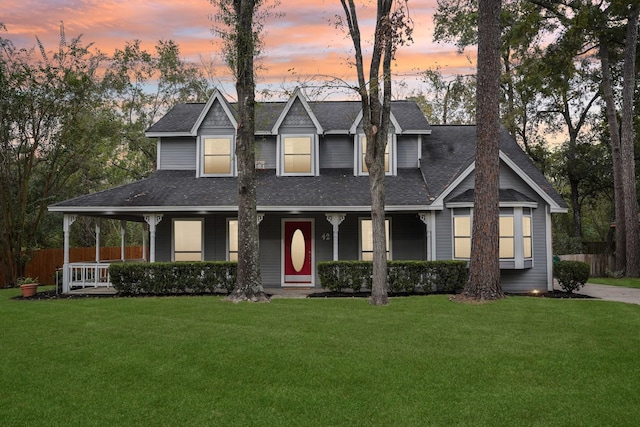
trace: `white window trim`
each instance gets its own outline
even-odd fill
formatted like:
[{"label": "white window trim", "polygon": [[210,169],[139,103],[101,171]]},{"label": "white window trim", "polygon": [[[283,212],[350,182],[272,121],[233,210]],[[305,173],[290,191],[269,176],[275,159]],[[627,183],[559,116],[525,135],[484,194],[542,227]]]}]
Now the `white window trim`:
[{"label": "white window trim", "polygon": [[171,260],[175,262],[175,222],[197,221],[201,223],[201,257],[200,261],[204,261],[205,257],[205,239],[204,218],[172,218],[171,239]]},{"label": "white window trim", "polygon": [[[218,135],[203,135],[198,137],[197,152],[197,177],[230,177],[237,176],[237,165],[235,151],[236,140],[235,135],[229,134],[222,134]],[[231,166],[229,174],[208,174],[204,172],[204,162],[205,158],[204,153],[204,141],[208,138],[229,138],[231,142],[230,153],[230,158]]]},{"label": "white window trim", "polygon": [[[508,214],[504,213],[499,216],[514,217],[514,258],[500,258],[500,262],[514,262],[513,269],[523,269],[533,267],[534,253],[533,243],[534,230],[533,211],[530,207],[529,214],[524,213],[524,207],[521,206],[517,207],[513,207],[513,214]],[[469,217],[471,229],[471,233],[473,233],[473,208],[469,208],[469,213],[456,215],[454,209],[451,210],[451,258],[457,260],[469,260],[469,258],[455,258],[455,236],[454,217]],[[531,229],[531,257],[524,258],[524,242],[523,217],[527,215],[530,219]],[[529,266],[524,265],[529,262]]]},{"label": "white window trim", "polygon": [[[358,217],[358,259],[362,261],[362,222],[365,220],[372,221],[371,217]],[[393,245],[392,234],[392,217],[385,217],[385,221],[389,221],[389,231],[388,240],[389,244],[388,253],[389,251],[388,261],[393,260],[393,254],[392,249]]]},{"label": "white window trim", "polygon": [[[354,134],[354,176],[368,176],[369,172],[362,172],[363,155],[361,147],[362,147],[362,138],[367,136],[363,133]],[[397,150],[397,135],[394,133],[389,133],[388,139],[389,149],[389,171],[384,172],[386,176],[393,176],[397,175],[397,158],[396,154]]]},{"label": "white window trim", "polygon": [[[318,143],[319,139],[317,134],[279,134],[278,137],[276,152],[277,158],[277,176],[317,176],[319,169]],[[285,172],[284,151],[284,139],[290,137],[294,138],[299,137],[311,137],[311,172],[307,173],[289,173]]]}]

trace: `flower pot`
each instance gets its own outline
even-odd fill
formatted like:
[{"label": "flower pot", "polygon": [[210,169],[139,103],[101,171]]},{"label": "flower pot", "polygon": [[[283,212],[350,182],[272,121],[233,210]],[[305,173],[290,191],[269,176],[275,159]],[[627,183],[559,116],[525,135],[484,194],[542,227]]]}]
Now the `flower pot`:
[{"label": "flower pot", "polygon": [[30,284],[24,284],[20,286],[22,293],[22,297],[30,297],[34,296],[37,292],[38,285],[37,283],[34,283]]}]

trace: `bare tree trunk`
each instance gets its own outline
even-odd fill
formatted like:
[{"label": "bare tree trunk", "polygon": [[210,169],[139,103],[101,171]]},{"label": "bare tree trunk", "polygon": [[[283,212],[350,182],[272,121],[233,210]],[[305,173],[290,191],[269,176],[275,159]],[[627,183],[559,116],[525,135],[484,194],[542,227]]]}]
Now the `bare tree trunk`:
[{"label": "bare tree trunk", "polygon": [[638,36],[638,16],[640,5],[637,1],[628,10],[627,30],[623,72],[623,77],[621,127],[621,151],[624,201],[626,228],[626,277],[640,277],[640,227],[638,221],[638,204],[636,191],[633,118],[633,106],[635,87],[635,71],[636,47]]},{"label": "bare tree trunk", "polygon": [[606,108],[606,112],[610,135],[610,142],[612,153],[613,172],[614,184],[615,218],[616,227],[615,230],[616,271],[626,271],[626,228],[623,187],[621,148],[619,128],[615,103],[612,85],[612,78],[610,68],[608,42],[604,35],[600,40],[600,53],[602,76],[602,90]]},{"label": "bare tree trunk", "polygon": [[[378,0],[374,46],[371,57],[368,86],[365,77],[360,33],[354,0],[341,0],[355,50],[356,68],[358,76],[358,89],[361,99],[363,115],[363,127],[367,140],[365,160],[368,170],[372,204],[371,208],[373,243],[373,277],[370,303],[374,305],[388,305],[387,282],[387,257],[385,218],[385,150],[388,142],[391,107],[391,62],[395,47],[400,41],[394,39],[394,32],[406,25],[402,19],[397,20],[402,14],[395,16],[395,23],[391,16],[392,0]],[[380,103],[380,68],[382,64],[383,94],[383,101]]]},{"label": "bare tree trunk", "polygon": [[499,251],[499,138],[500,128],[499,105],[500,57],[500,24],[501,0],[480,0],[478,12],[478,48],[477,93],[477,139],[475,173],[474,208],[469,278],[463,292],[463,297],[479,300],[492,300],[504,297],[500,284]]},{"label": "bare tree trunk", "polygon": [[234,0],[234,9],[238,19],[236,35],[236,87],[238,98],[238,125],[236,147],[236,154],[238,165],[238,266],[237,285],[226,299],[234,302],[245,301],[270,301],[263,289],[259,266],[259,246],[256,204],[255,147],[255,102],[254,57],[255,51],[253,29],[253,21],[256,4],[255,0]]}]

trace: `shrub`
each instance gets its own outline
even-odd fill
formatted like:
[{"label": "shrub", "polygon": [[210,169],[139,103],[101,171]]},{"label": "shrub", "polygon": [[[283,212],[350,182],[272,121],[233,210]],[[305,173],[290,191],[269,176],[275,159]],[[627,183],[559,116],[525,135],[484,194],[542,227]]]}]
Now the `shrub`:
[{"label": "shrub", "polygon": [[322,286],[330,290],[339,292],[347,289],[351,289],[357,292],[364,288],[371,288],[372,278],[372,262],[368,261],[326,261],[318,263],[318,275]]},{"label": "shrub", "polygon": [[588,263],[577,261],[559,261],[554,266],[554,277],[558,280],[559,284],[564,291],[571,293],[575,290],[579,290],[588,280],[590,273],[590,267]]},{"label": "shrub", "polygon": [[[426,293],[437,292],[446,292],[453,293],[463,288],[467,279],[467,265],[465,261],[387,261],[387,282],[389,286],[388,290],[395,293],[406,292],[412,293],[420,286]],[[358,291],[364,288],[371,289],[372,275],[372,263],[367,261],[324,261],[318,263],[318,273],[322,286],[332,291],[343,291],[347,289]]]},{"label": "shrub", "polygon": [[119,292],[130,294],[154,294],[158,295],[169,294],[196,293],[213,292],[223,289],[231,291],[236,284],[237,270],[237,262],[219,262],[207,261],[205,262],[178,262],[156,263],[116,263],[110,265],[109,271],[112,284]]}]

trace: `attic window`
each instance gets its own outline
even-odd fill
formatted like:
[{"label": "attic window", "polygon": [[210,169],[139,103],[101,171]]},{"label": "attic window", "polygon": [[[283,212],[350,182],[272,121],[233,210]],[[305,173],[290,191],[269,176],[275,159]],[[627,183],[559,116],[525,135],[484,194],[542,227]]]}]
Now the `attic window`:
[{"label": "attic window", "polygon": [[[356,175],[368,175],[368,170],[365,159],[367,147],[367,140],[366,135],[360,133],[357,137],[356,151],[357,151],[356,157],[357,161],[356,168],[357,172]],[[394,142],[394,138],[392,134],[390,134],[385,148],[385,175],[392,175],[395,168],[393,162]]]},{"label": "attic window", "polygon": [[280,147],[281,155],[281,175],[315,175],[315,164],[316,158],[315,154],[316,148],[315,137],[312,135],[282,135],[280,138],[281,143]]},{"label": "attic window", "polygon": [[202,176],[228,176],[233,175],[234,171],[233,158],[234,149],[232,136],[207,136],[202,138]]}]

